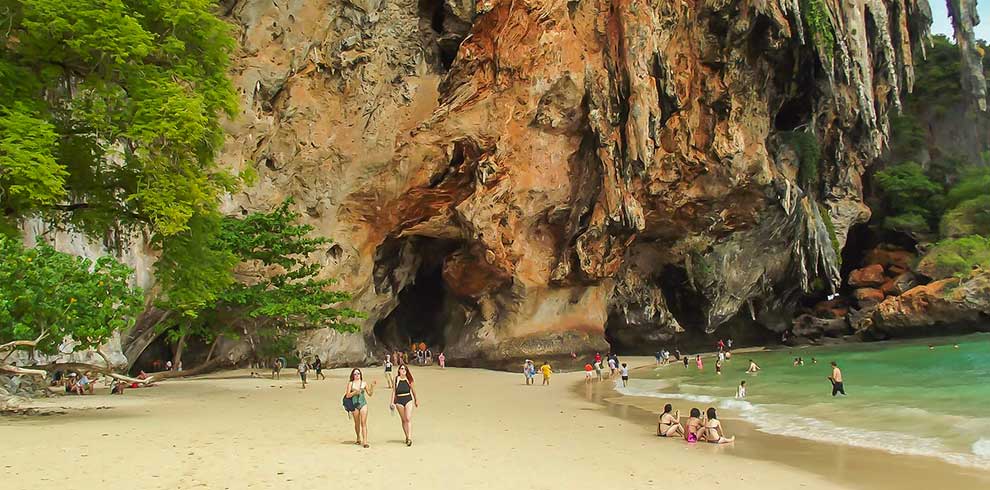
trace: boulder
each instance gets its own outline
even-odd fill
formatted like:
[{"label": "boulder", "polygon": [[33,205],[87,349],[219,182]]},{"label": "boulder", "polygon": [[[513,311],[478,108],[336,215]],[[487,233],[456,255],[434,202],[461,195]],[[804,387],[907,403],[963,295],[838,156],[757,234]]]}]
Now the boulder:
[{"label": "boulder", "polygon": [[851,286],[861,288],[871,288],[881,286],[886,280],[883,266],[879,264],[873,264],[863,268],[854,270],[849,274],[848,283]]},{"label": "boulder", "polygon": [[819,318],[808,314],[804,314],[795,319],[793,324],[792,331],[796,336],[812,338],[818,338],[824,336],[830,336],[835,337],[840,335],[849,328],[849,324],[844,318],[832,319]]},{"label": "boulder", "polygon": [[912,334],[923,328],[926,334],[935,334],[940,331],[933,326],[956,327],[971,331],[990,328],[985,319],[990,313],[990,271],[977,271],[964,279],[946,279],[915,287],[898,296],[889,297],[878,304],[871,314],[853,321],[853,326],[858,331],[876,338],[886,338],[895,336]]},{"label": "boulder", "polygon": [[854,291],[854,296],[858,304],[862,307],[874,305],[884,300],[885,296],[881,290],[873,288],[859,288]]},{"label": "boulder", "polygon": [[884,246],[880,246],[867,252],[863,261],[864,264],[878,264],[886,268],[897,267],[903,270],[909,270],[916,257],[912,252],[906,250]]}]

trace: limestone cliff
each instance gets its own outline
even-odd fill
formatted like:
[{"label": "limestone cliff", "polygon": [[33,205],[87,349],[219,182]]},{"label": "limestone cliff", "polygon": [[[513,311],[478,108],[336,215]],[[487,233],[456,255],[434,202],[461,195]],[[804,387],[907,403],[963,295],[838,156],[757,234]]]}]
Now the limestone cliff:
[{"label": "limestone cliff", "polygon": [[478,362],[606,348],[605,339],[627,346],[670,338],[676,332],[699,335],[738,321],[778,330],[790,325],[789,311],[796,297],[814,287],[835,288],[839,282],[837,250],[850,226],[870,216],[862,201],[861,174],[886,143],[889,116],[913,82],[913,68],[931,20],[927,2],[914,0],[693,0],[650,2],[631,0],[394,0],[227,0],[224,14],[239,28],[240,46],[233,75],[242,96],[242,114],[231,122],[223,160],[234,169],[253,165],[261,177],[259,185],[231,198],[227,211],[263,209],[292,194],[318,230],[338,241],[326,257],[327,272],[355,293],[355,306],[369,313],[361,334],[317,333],[306,340],[306,348],[340,362],[361,360],[385,348],[419,339],[443,347],[451,360]]}]

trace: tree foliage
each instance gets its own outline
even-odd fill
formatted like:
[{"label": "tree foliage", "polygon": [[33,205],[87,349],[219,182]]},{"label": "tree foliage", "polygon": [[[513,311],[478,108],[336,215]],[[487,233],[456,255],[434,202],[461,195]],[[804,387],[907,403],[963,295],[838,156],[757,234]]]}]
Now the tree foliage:
[{"label": "tree foliage", "polygon": [[[359,312],[339,306],[351,298],[347,293],[333,289],[334,280],[319,277],[322,267],[314,256],[331,243],[329,239],[311,236],[313,226],[297,223],[300,215],[292,210],[293,201],[288,199],[268,213],[256,212],[243,217],[225,217],[220,220],[215,234],[209,235],[205,230],[196,237],[210,236],[209,252],[197,267],[160,269],[159,280],[171,292],[161,306],[182,312],[173,335],[194,335],[209,340],[221,334],[237,336],[239,331],[251,330],[263,344],[288,337],[302,330],[327,327],[342,331],[353,331],[359,328],[348,321],[361,316]],[[166,255],[161,260],[170,260]]]},{"label": "tree foliage", "polygon": [[984,269],[990,269],[990,237],[973,235],[965,237],[941,240],[920,261],[918,267],[919,272],[933,279],[941,279],[951,277],[960,277],[969,274],[974,267],[980,267]]},{"label": "tree foliage", "polygon": [[189,230],[192,217],[215,212],[219,196],[235,183],[231,176],[217,168],[214,157],[223,140],[220,116],[236,112],[236,95],[226,74],[234,42],[227,26],[212,13],[216,3],[206,0],[0,0],[0,143],[0,207],[4,221],[39,213],[98,234],[117,224],[148,224],[154,233],[168,236]]},{"label": "tree foliage", "polygon": [[921,166],[911,161],[889,167],[875,174],[874,179],[882,192],[884,204],[886,209],[884,227],[891,230],[913,233],[924,233],[929,232],[933,223],[937,221],[941,213],[943,190],[941,186],[931,181]]},{"label": "tree foliage", "polygon": [[127,284],[133,271],[110,257],[102,257],[93,262],[88,259],[60,252],[45,244],[32,248],[24,248],[19,240],[0,237],[0,344],[18,340],[33,340],[42,337],[36,348],[48,354],[56,352],[64,337],[72,337],[77,349],[95,348],[109,339],[113,332],[127,327],[143,306],[142,291]]}]

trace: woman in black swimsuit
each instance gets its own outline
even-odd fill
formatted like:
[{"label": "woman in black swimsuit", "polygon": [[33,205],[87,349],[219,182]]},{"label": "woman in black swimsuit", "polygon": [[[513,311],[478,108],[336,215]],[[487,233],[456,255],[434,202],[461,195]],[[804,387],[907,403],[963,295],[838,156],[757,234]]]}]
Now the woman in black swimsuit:
[{"label": "woman in black swimsuit", "polygon": [[415,392],[413,377],[409,371],[407,365],[403,364],[398,367],[391,405],[398,410],[401,419],[401,423],[406,439],[405,441],[407,446],[412,446],[411,435],[411,419],[414,407],[418,407],[418,397]]}]

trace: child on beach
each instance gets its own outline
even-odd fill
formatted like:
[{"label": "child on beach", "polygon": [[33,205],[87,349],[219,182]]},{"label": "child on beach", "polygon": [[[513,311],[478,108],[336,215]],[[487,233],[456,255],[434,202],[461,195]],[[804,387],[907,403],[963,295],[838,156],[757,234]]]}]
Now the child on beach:
[{"label": "child on beach", "polygon": [[718,359],[716,362],[715,367],[716,373],[717,375],[721,375],[722,367],[722,359]]},{"label": "child on beach", "polygon": [[443,369],[445,368],[445,356],[443,352],[440,352],[440,353],[437,358],[440,368]]},{"label": "child on beach", "polygon": [[602,363],[601,359],[599,359],[594,363],[594,367],[598,381],[603,381],[603,370]]},{"label": "child on beach", "polygon": [[623,386],[623,387],[627,387],[629,377],[628,368],[626,363],[622,363],[620,373]]},{"label": "child on beach", "polygon": [[684,367],[686,370],[689,366],[689,361],[688,356],[685,356],[682,358]]},{"label": "child on beach", "polygon": [[304,360],[300,360],[297,367],[298,372],[302,382],[302,388],[305,389],[307,382],[307,376],[308,366]]},{"label": "child on beach", "polygon": [[744,381],[741,381],[739,387],[737,388],[737,392],[735,398],[740,399],[745,398],[746,396],[746,381],[742,380]]},{"label": "child on beach", "polygon": [[690,415],[685,427],[684,434],[685,440],[689,443],[695,443],[699,441],[699,439],[703,437],[704,427],[704,423],[701,418],[701,411],[697,408],[692,408],[690,411]]},{"label": "child on beach", "polygon": [[552,369],[550,365],[549,365],[545,360],[540,369],[543,376],[543,385],[550,386],[550,378],[552,374]]},{"label": "child on beach", "polygon": [[533,384],[535,375],[535,366],[532,361],[527,359],[524,364],[523,372],[526,385],[530,385]]},{"label": "child on beach", "polygon": [[609,375],[610,378],[615,375],[615,370],[616,372],[617,367],[615,359],[611,357],[611,355],[608,357]]},{"label": "child on beach", "polygon": [[587,364],[584,366],[585,374],[585,380],[586,384],[592,382],[592,373],[594,368],[593,368],[591,364]]}]

